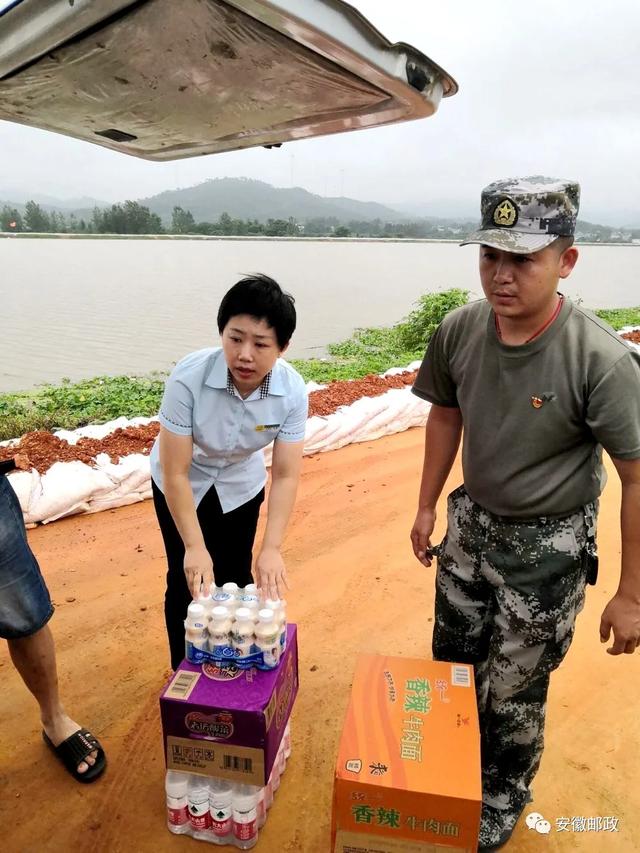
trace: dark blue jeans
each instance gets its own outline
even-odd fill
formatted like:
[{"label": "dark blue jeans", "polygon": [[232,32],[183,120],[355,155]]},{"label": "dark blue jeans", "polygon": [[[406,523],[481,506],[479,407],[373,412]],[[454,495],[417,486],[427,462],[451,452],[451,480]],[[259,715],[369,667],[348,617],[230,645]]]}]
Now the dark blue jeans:
[{"label": "dark blue jeans", "polygon": [[10,640],[30,636],[42,628],[53,615],[54,609],[37,561],[28,545],[22,512],[17,498],[6,476],[0,474],[0,637]]}]

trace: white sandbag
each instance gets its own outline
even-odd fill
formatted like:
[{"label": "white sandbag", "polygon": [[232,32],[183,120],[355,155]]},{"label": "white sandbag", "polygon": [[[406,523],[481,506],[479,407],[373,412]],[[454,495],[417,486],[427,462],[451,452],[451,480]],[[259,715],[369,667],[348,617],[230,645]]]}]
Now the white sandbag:
[{"label": "white sandbag", "polygon": [[408,396],[410,392],[406,389],[394,389],[383,395],[385,407],[379,411],[366,423],[366,428],[352,438],[354,442],[359,442],[376,439],[405,429],[406,419],[403,415],[403,408],[409,404]]},{"label": "white sandbag", "polygon": [[40,475],[36,469],[32,469],[29,471],[24,471],[20,470],[11,472],[7,478],[17,497],[21,507],[23,514],[26,514],[32,501],[41,495]]},{"label": "white sandbag", "polygon": [[305,435],[305,451],[307,446],[320,441],[332,432],[335,427],[329,419],[331,416],[321,416],[315,415],[307,420]]},{"label": "white sandbag", "polygon": [[150,470],[150,458],[142,453],[133,453],[120,458],[118,463],[113,464],[107,454],[99,454],[96,458],[96,467],[108,475],[114,484],[113,495],[123,495],[149,489],[151,477]]},{"label": "white sandbag", "polygon": [[352,442],[354,434],[362,433],[368,423],[380,409],[371,409],[372,398],[363,398],[365,403],[360,400],[347,407],[343,407],[329,417],[330,424],[335,428],[320,442],[314,442],[311,449],[321,452],[338,449]]},{"label": "white sandbag", "polygon": [[383,378],[389,376],[398,375],[407,372],[412,372],[417,370],[420,368],[422,361],[413,361],[406,367],[398,367],[392,368],[380,374]]},{"label": "white sandbag", "polygon": [[114,496],[109,496],[105,498],[93,499],[88,503],[86,513],[92,513],[99,512],[144,501],[151,496],[151,491],[146,491],[142,492],[136,491],[124,495]]},{"label": "white sandbag", "polygon": [[107,475],[79,461],[57,462],[40,478],[41,493],[30,501],[25,517],[26,522],[49,522],[68,515],[88,511],[88,503],[92,496],[107,493],[113,489],[114,483]]},{"label": "white sandbag", "polygon": [[372,440],[399,432],[415,426],[421,426],[425,424],[431,405],[412,394],[409,387],[398,389],[392,389],[376,397],[363,397],[349,406],[342,406],[332,415],[309,419],[304,451],[305,455],[337,449],[349,443]]},{"label": "white sandbag", "polygon": [[140,417],[129,419],[123,416],[114,420],[101,424],[88,425],[72,431],[66,430],[58,430],[54,432],[55,436],[62,439],[73,445],[77,444],[80,438],[85,437],[99,440],[112,433],[117,429],[135,426],[143,426],[158,420],[157,416],[152,418]]},{"label": "white sandbag", "polygon": [[304,449],[304,454],[307,455],[322,452],[328,448],[332,443],[334,438],[339,434],[341,426],[341,421],[340,416],[336,417],[336,413],[325,417],[325,421],[322,429],[316,434],[305,440]]},{"label": "white sandbag", "polygon": [[372,408],[373,398],[363,398],[349,405],[339,407],[337,411],[326,417],[325,429],[309,443],[309,451],[321,452],[341,446],[344,442],[348,443],[349,437],[361,430],[365,425],[377,412],[377,408]]}]

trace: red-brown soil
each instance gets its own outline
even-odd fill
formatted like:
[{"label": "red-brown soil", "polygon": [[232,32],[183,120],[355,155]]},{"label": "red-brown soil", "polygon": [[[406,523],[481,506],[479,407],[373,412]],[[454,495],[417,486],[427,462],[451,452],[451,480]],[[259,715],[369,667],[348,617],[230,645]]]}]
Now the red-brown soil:
[{"label": "red-brown soil", "polygon": [[640,330],[635,330],[622,334],[623,338],[637,344],[640,344]]}]

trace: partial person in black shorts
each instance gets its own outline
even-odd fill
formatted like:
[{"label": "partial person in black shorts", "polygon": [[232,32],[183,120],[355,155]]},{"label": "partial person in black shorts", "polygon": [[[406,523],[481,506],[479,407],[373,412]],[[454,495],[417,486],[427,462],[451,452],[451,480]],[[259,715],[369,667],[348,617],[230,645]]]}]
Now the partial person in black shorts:
[{"label": "partial person in black shorts", "polygon": [[81,727],[66,714],[59,695],[54,641],[48,624],[54,609],[37,561],[28,544],[21,507],[6,474],[16,469],[29,470],[30,464],[25,456],[19,455],[14,458],[0,463],[0,637],[7,640],[10,656],[23,681],[40,706],[43,739],[75,779],[82,782],[92,782],[100,776],[106,767],[105,754],[98,740],[87,730]]}]

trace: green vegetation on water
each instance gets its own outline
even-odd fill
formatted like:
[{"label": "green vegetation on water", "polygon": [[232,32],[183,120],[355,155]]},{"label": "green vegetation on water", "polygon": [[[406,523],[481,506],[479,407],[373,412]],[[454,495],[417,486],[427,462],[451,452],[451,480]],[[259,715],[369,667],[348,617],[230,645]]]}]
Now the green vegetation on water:
[{"label": "green vegetation on water", "polygon": [[390,328],[372,328],[356,329],[351,338],[344,342],[328,345],[329,359],[291,360],[293,365],[305,379],[322,383],[337,379],[356,379],[372,373],[380,373],[392,367],[403,366],[423,357],[426,345],[437,326],[448,312],[466,303],[468,299],[468,292],[457,289],[451,289],[441,293],[432,293],[421,296],[416,307],[405,320]]},{"label": "green vegetation on water", "polygon": [[[0,441],[13,438],[33,430],[73,429],[91,423],[105,422],[119,417],[154,416],[159,408],[166,374],[155,373],[146,377],[99,377],[74,383],[65,379],[60,386],[45,385],[31,391],[0,395]],[[452,289],[442,292],[423,295],[405,320],[393,327],[357,329],[349,340],[328,346],[330,357],[326,359],[295,360],[291,362],[305,379],[323,383],[336,379],[354,379],[373,373],[380,373],[392,367],[403,366],[422,357],[427,343],[439,323],[448,312],[465,303],[469,297],[466,291]],[[617,330],[627,326],[640,326],[640,307],[624,309],[599,310],[595,313]]]},{"label": "green vegetation on water", "polygon": [[73,429],[91,423],[101,423],[121,417],[153,416],[157,414],[164,386],[165,374],[156,373],[147,377],[124,376],[112,377],[98,377],[74,383],[65,378],[60,385],[44,385],[33,390],[24,392],[0,394],[0,440],[10,439],[34,430]]}]

